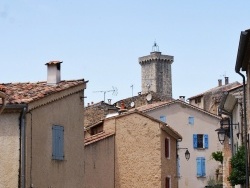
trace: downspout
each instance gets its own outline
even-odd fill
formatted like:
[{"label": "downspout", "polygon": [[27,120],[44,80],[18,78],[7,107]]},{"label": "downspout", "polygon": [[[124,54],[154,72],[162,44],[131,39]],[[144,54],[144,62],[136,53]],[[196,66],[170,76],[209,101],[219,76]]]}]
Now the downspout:
[{"label": "downspout", "polygon": [[23,107],[23,109],[20,115],[20,145],[21,153],[20,151],[21,167],[21,175],[20,182],[21,188],[25,188],[25,174],[26,160],[25,161],[26,154],[25,156],[26,152],[26,144],[25,140],[26,134],[25,135],[26,124],[25,119],[26,121],[25,117],[27,109],[26,107]]},{"label": "downspout", "polygon": [[245,148],[245,156],[246,172],[246,187],[248,188],[249,186],[249,179],[248,164],[248,144],[247,146],[248,141],[247,134],[248,136],[247,132],[248,128],[247,127],[246,106],[246,96],[245,81],[245,76],[241,73],[238,71],[235,72],[238,73],[241,77],[242,75],[243,81],[243,98],[244,96],[243,100],[244,114],[245,133],[245,139],[244,137]]}]

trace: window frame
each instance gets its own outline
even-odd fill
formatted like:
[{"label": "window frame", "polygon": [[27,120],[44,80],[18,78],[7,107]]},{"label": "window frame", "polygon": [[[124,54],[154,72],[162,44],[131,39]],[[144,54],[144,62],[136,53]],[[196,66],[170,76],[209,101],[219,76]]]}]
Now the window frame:
[{"label": "window frame", "polygon": [[[209,145],[209,143],[208,134],[193,134],[193,148],[198,149],[208,149]],[[199,140],[198,136],[199,137],[200,137],[202,136],[202,144],[200,144],[201,137]]]},{"label": "window frame", "polygon": [[165,188],[171,188],[171,177],[169,176],[168,175],[165,179]]}]

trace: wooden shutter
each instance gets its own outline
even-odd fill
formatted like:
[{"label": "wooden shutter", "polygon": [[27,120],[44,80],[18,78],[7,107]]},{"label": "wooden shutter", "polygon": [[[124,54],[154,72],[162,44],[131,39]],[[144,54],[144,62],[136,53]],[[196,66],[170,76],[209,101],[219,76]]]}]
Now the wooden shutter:
[{"label": "wooden shutter", "polygon": [[194,117],[190,116],[188,119],[188,123],[191,125],[194,125]]},{"label": "wooden shutter", "polygon": [[202,170],[201,157],[197,157],[196,160],[197,173],[197,177],[201,177],[202,175]]},{"label": "wooden shutter", "polygon": [[198,142],[197,138],[197,134],[193,134],[193,147],[196,148],[197,148]]},{"label": "wooden shutter", "polygon": [[166,177],[166,182],[165,180],[166,188],[170,188],[170,178],[168,177]]},{"label": "wooden shutter", "polygon": [[204,144],[206,149],[208,149],[208,135],[206,134],[204,134]]},{"label": "wooden shutter", "polygon": [[201,157],[201,164],[202,172],[202,176],[206,176],[206,168],[205,161],[205,157]]},{"label": "wooden shutter", "polygon": [[54,125],[52,128],[52,158],[56,160],[63,160],[64,158],[64,127],[62,126]]},{"label": "wooden shutter", "polygon": [[170,154],[169,148],[170,150],[169,145],[169,139],[167,138],[165,138],[165,157],[168,158],[169,158],[169,152]]}]

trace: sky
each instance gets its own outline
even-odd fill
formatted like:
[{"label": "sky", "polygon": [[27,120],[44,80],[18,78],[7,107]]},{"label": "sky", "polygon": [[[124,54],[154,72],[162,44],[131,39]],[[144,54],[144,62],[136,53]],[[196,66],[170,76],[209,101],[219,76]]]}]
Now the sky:
[{"label": "sky", "polygon": [[[177,99],[181,96],[191,97],[214,87],[218,86],[218,78],[224,80],[225,76],[229,77],[229,82],[237,81],[242,82],[242,77],[234,71],[239,41],[240,32],[250,28],[250,2],[246,0],[235,1],[229,0],[212,1],[208,0],[180,0],[176,1],[164,0],[128,0],[124,1],[110,0],[72,0],[0,0],[0,83],[28,82],[47,81],[47,70],[45,63],[54,60],[64,61],[61,65],[61,80],[83,79],[88,80],[85,96],[85,104],[92,102],[99,102],[105,99],[112,99],[112,103],[135,95],[141,91],[141,68],[138,62],[139,57],[149,55],[155,41],[163,55],[174,55],[174,61],[172,65],[172,78],[173,98]],[[111,91],[117,88],[117,92]]]}]

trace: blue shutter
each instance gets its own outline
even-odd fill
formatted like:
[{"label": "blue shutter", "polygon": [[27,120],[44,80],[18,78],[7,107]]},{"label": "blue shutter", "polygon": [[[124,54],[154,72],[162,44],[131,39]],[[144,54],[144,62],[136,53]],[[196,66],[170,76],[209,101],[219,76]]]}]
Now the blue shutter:
[{"label": "blue shutter", "polygon": [[204,144],[206,149],[208,149],[208,135],[206,134],[204,134]]},{"label": "blue shutter", "polygon": [[52,158],[58,160],[63,160],[64,158],[64,128],[65,127],[56,125],[52,127],[52,143],[53,141],[52,146]]},{"label": "blue shutter", "polygon": [[161,121],[166,123],[166,116],[160,116],[160,119]]},{"label": "blue shutter", "polygon": [[197,148],[198,141],[197,140],[197,134],[193,134],[193,147],[196,148]]},{"label": "blue shutter", "polygon": [[204,157],[201,157],[201,166],[202,172],[202,176],[206,176],[206,172],[205,159]]},{"label": "blue shutter", "polygon": [[190,116],[188,119],[188,123],[191,125],[194,125],[194,117]]},{"label": "blue shutter", "polygon": [[197,177],[201,177],[202,175],[202,170],[201,157],[197,157],[196,160],[197,173]]}]

